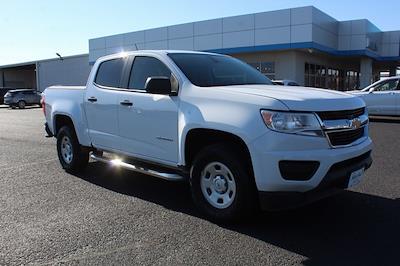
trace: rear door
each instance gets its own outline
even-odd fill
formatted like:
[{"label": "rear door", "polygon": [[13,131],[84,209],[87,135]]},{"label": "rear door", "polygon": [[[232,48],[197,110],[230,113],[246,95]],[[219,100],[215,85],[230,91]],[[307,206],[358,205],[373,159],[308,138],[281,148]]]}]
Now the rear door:
[{"label": "rear door", "polygon": [[41,98],[41,93],[39,91],[35,91],[37,92],[34,92],[34,103],[36,104],[40,104]]},{"label": "rear door", "polygon": [[87,84],[87,89],[84,100],[86,114],[89,133],[92,143],[95,147],[110,150],[116,149],[118,146],[118,104],[118,91],[121,87],[121,83],[124,69],[127,60],[124,58],[116,58],[100,63],[98,70],[94,78],[94,82],[90,84]]},{"label": "rear door", "polygon": [[[161,60],[151,56],[136,56],[133,60],[128,83],[127,90],[120,92],[118,111],[118,121],[121,140],[119,149],[125,153],[137,157],[145,159],[149,159],[172,165],[176,165],[178,158],[178,96],[150,94],[145,91],[145,83],[149,77],[167,77],[173,79],[174,77],[170,69]],[[176,86],[175,90],[177,90],[177,83],[174,83]]]}]

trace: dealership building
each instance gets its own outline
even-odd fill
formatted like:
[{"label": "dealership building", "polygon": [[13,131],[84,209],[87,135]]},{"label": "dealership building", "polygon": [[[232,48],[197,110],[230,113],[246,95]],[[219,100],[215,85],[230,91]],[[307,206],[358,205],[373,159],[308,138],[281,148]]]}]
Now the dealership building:
[{"label": "dealership building", "polygon": [[400,31],[382,31],[367,19],[340,21],[312,6],[303,7],[207,20],[107,36],[89,40],[89,54],[66,58],[47,60],[8,66],[0,66],[0,87],[22,86],[19,80],[24,78],[25,86],[31,86],[42,91],[46,86],[55,84],[76,85],[84,85],[91,65],[101,56],[120,52],[144,49],[195,50],[228,54],[244,61],[272,79],[286,79],[293,80],[302,85],[340,90],[349,90],[366,86],[383,75],[396,75],[400,64]]}]

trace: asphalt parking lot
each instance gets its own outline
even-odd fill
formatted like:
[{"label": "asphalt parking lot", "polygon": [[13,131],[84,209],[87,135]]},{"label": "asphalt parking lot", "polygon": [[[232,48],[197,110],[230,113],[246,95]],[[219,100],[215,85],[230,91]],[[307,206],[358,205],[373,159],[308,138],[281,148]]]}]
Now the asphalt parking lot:
[{"label": "asphalt parking lot", "polygon": [[173,183],[125,171],[110,169],[99,163],[91,163],[84,174],[76,176],[65,173],[58,163],[54,138],[45,138],[42,125],[44,120],[41,109],[13,110],[0,107],[0,264],[144,264],[175,265],[180,264],[291,265],[295,264],[314,265],[399,265],[400,255],[400,119],[380,119],[371,123],[371,135],[375,144],[373,165],[360,185],[351,190],[303,208],[292,211],[260,214],[246,224],[233,226],[220,226],[207,221],[198,214],[191,200],[188,186],[183,183]]}]

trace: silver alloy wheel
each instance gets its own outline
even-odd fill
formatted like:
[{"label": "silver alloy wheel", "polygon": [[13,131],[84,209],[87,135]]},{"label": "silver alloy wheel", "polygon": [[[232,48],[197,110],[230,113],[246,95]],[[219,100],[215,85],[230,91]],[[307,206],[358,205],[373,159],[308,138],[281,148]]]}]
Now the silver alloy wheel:
[{"label": "silver alloy wheel", "polygon": [[229,207],[233,202],[235,198],[236,194],[236,184],[235,179],[232,173],[227,166],[222,163],[218,162],[212,162],[205,166],[205,167],[201,173],[200,183],[202,192],[206,200],[214,207],[220,209],[224,209]]},{"label": "silver alloy wheel", "polygon": [[65,136],[62,138],[61,145],[61,153],[64,161],[69,164],[72,162],[73,156],[73,151],[72,144],[69,137]]}]

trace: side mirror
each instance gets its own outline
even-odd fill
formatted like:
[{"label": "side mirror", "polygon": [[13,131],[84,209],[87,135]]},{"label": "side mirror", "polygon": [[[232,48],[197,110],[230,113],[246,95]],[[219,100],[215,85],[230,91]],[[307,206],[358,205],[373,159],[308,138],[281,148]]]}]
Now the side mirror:
[{"label": "side mirror", "polygon": [[369,91],[369,93],[373,93],[374,92],[374,88],[371,88]]},{"label": "side mirror", "polygon": [[166,77],[158,76],[160,77],[149,77],[146,82],[145,84],[145,88],[148,93],[155,94],[170,95],[172,91],[172,88],[170,78]]}]

